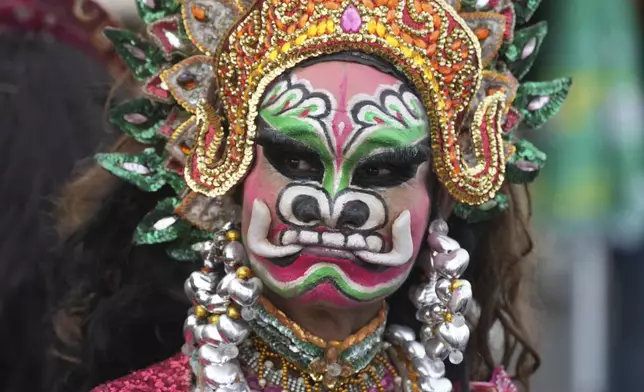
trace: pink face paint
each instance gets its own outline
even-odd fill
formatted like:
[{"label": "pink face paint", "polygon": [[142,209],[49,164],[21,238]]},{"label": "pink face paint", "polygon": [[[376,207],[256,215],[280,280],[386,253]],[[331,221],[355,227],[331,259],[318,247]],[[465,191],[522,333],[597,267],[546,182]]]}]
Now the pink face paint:
[{"label": "pink face paint", "polygon": [[[430,203],[426,181],[428,165],[416,146],[427,138],[428,124],[420,101],[397,78],[366,65],[332,61],[301,68],[281,80],[266,95],[266,100],[259,109],[261,120],[257,162],[244,182],[243,215],[242,226],[245,241],[266,241],[271,246],[255,249],[246,243],[253,270],[270,290],[281,296],[306,303],[326,303],[332,306],[351,307],[380,300],[394,292],[405,280],[421,247],[428,221]],[[270,210],[270,222],[262,221],[252,214],[255,200],[261,200]],[[269,228],[261,237],[249,238],[250,224]],[[393,233],[396,221],[408,212],[410,217],[397,233]],[[398,247],[391,240],[400,237]],[[395,183],[400,176],[404,181]]]}]

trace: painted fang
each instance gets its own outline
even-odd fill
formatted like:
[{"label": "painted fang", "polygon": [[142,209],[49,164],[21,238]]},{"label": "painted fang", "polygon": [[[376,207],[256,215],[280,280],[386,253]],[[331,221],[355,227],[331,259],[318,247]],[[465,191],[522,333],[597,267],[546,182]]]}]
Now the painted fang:
[{"label": "painted fang", "polygon": [[270,258],[290,256],[300,251],[302,247],[294,245],[282,246],[278,246],[274,245],[268,241],[267,236],[271,222],[270,211],[266,205],[261,200],[255,200],[253,204],[252,216],[248,231],[246,244],[250,251],[260,256]]},{"label": "painted fang", "polygon": [[402,265],[410,261],[413,255],[413,240],[411,234],[411,224],[409,211],[405,210],[396,220],[393,225],[392,231],[393,239],[393,249],[388,253],[379,253],[371,251],[361,251],[357,252],[358,257],[370,263],[380,265],[392,267]]}]

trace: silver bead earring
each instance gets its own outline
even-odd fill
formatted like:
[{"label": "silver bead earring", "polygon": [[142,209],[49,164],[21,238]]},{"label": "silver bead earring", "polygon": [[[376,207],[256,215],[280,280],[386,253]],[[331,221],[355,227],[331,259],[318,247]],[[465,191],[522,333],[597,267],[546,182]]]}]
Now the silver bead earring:
[{"label": "silver bead earring", "polygon": [[227,390],[243,391],[248,390],[238,358],[239,347],[250,333],[249,321],[255,317],[255,305],[262,292],[262,283],[260,279],[253,276],[248,263],[240,232],[234,222],[234,218],[214,232],[210,248],[204,258],[204,267],[199,271],[193,272],[184,285],[185,292],[192,302],[193,306],[184,324],[184,334],[186,341],[183,352],[191,357],[195,358],[202,369],[197,372],[206,392],[219,390],[223,388]]},{"label": "silver bead earring", "polygon": [[446,221],[440,218],[431,222],[429,229],[428,241],[429,251],[419,262],[427,277],[428,281],[412,289],[409,296],[417,309],[416,317],[423,325],[420,336],[428,356],[442,360],[449,358],[450,362],[457,364],[461,363],[463,359],[463,354],[470,336],[470,331],[463,316],[472,300],[472,288],[469,282],[460,278],[469,264],[469,255],[467,251],[461,248],[458,242],[447,236],[449,230]]}]

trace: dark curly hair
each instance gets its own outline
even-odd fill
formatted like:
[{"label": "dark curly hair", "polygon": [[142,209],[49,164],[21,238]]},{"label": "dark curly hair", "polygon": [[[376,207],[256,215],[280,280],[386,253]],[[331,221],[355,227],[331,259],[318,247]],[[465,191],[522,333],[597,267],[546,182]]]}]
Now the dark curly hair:
[{"label": "dark curly hair", "polygon": [[0,204],[3,208],[0,218],[0,321],[0,367],[0,391],[37,391],[41,386],[43,313],[45,309],[45,289],[40,271],[45,261],[50,261],[49,251],[57,242],[51,217],[53,196],[68,179],[77,161],[91,155],[100,148],[101,143],[112,144],[113,136],[105,132],[100,120],[103,114],[105,102],[113,83],[104,66],[83,53],[66,45],[41,36],[5,31],[0,34],[0,187]]}]

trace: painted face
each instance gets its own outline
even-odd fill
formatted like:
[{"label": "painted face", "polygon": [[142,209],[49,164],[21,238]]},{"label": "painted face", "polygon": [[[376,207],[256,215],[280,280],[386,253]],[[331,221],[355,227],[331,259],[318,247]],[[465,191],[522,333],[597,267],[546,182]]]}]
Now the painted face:
[{"label": "painted face", "polygon": [[419,99],[399,80],[370,66],[354,63],[329,61],[297,69],[276,81],[266,92],[259,113],[256,164],[244,182],[244,191],[242,227],[253,270],[275,294],[307,304],[320,303],[332,306],[349,307],[379,300],[393,293],[406,279],[420,248],[428,221],[430,202],[427,189],[428,159],[428,122]]}]

